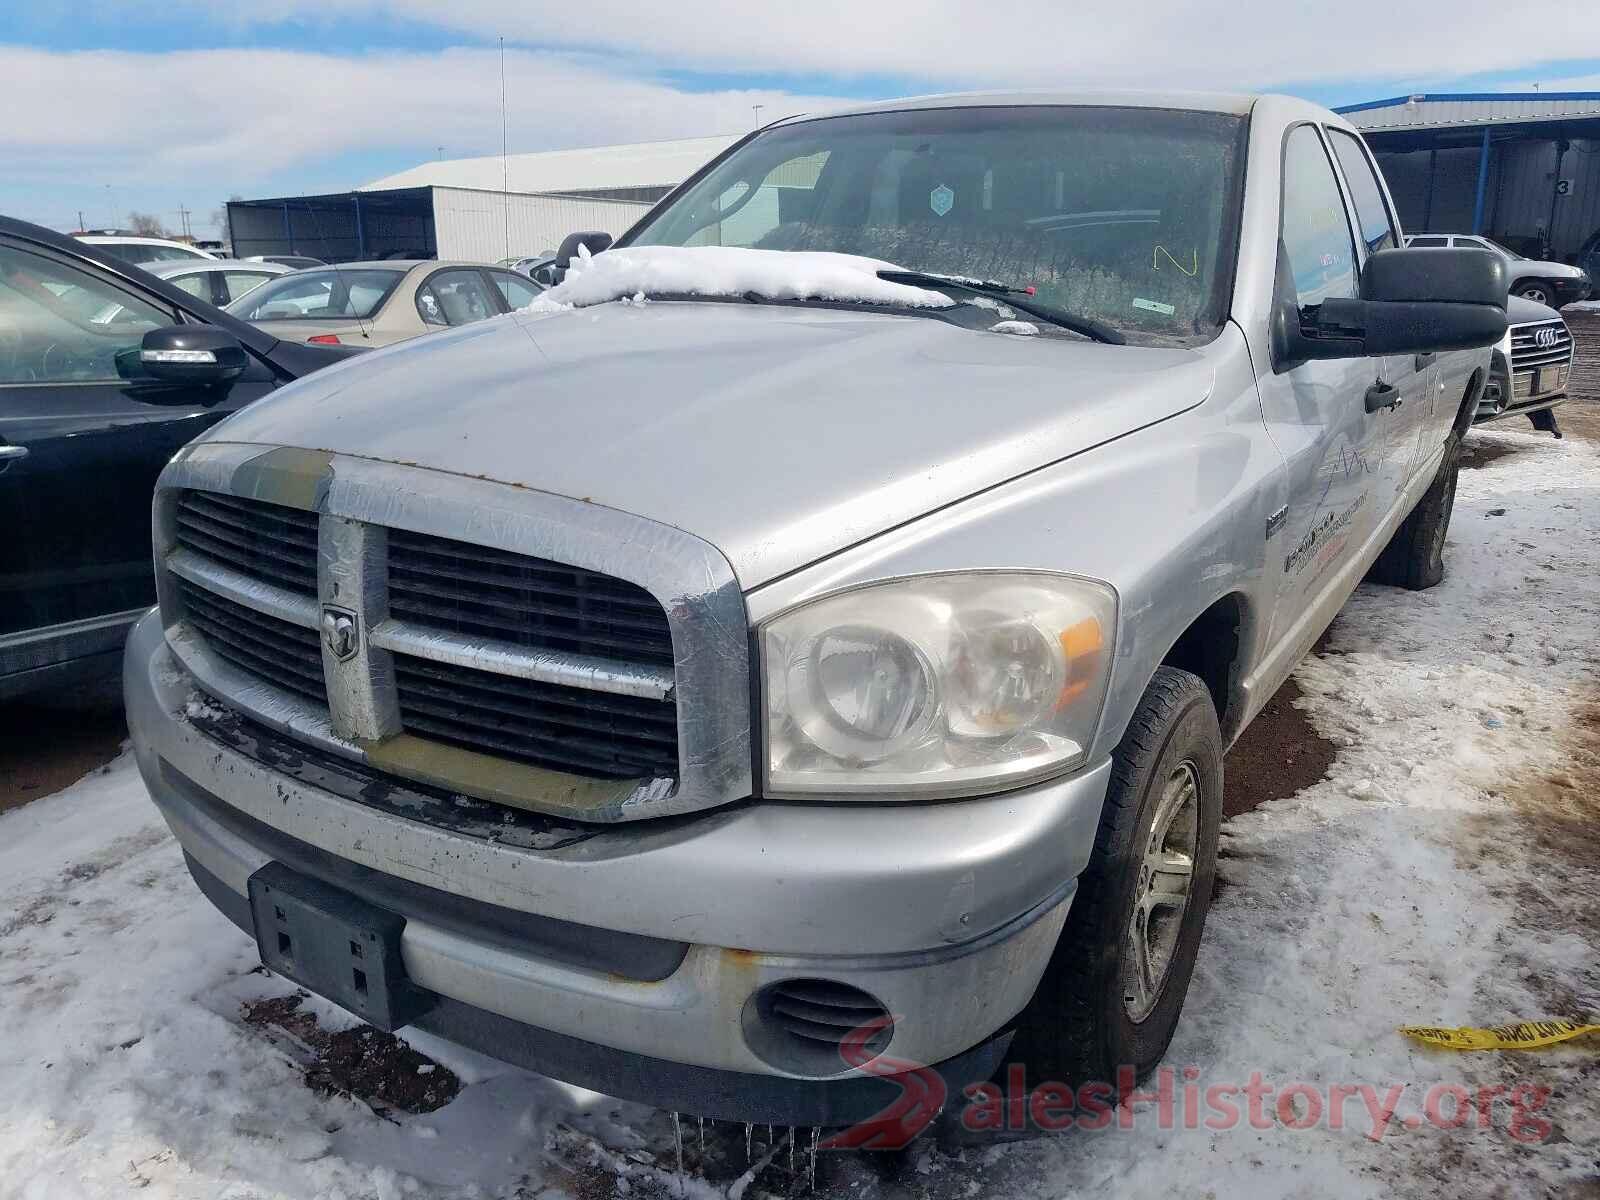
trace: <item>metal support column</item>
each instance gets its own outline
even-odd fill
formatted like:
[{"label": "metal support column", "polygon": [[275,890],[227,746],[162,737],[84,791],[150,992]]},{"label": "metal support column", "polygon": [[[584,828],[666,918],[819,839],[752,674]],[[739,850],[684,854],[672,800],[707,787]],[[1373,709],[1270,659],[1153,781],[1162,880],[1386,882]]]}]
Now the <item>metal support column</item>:
[{"label": "metal support column", "polygon": [[1437,164],[1437,146],[1433,145],[1429,150],[1428,181],[1426,192],[1424,217],[1421,228],[1423,232],[1431,232],[1432,228],[1431,222],[1435,191]]},{"label": "metal support column", "polygon": [[1472,234],[1481,234],[1483,230],[1483,222],[1489,167],[1491,129],[1486,126],[1483,131],[1481,145],[1472,228]]}]

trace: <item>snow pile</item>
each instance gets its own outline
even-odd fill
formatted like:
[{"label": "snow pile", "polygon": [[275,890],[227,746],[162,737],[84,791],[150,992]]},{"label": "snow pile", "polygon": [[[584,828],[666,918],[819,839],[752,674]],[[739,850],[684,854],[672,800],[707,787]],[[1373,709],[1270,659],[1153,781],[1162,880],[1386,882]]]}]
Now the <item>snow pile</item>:
[{"label": "snow pile", "polygon": [[737,298],[750,292],[771,300],[818,300],[922,308],[948,308],[956,303],[942,292],[881,280],[875,272],[895,268],[889,263],[849,254],[722,247],[643,246],[612,249],[591,257],[585,252],[573,261],[562,283],[541,294],[525,311],[537,313],[559,312],[631,297],[636,301],[650,295],[682,295]]},{"label": "snow pile", "polygon": [[[1163,1130],[1148,1106],[1132,1129],[1068,1134],[950,1156],[923,1144],[893,1195],[1054,1197],[1105,1191],[1133,1194],[1356,1197],[1566,1194],[1592,1175],[1600,1121],[1592,1102],[1594,1047],[1581,1044],[1533,1053],[1459,1055],[1417,1047],[1394,1031],[1399,1024],[1495,1024],[1514,1018],[1564,1015],[1563,1002],[1597,1008],[1595,923],[1580,920],[1597,887],[1592,856],[1540,842],[1530,798],[1564,771],[1583,782],[1568,740],[1600,677],[1600,455],[1580,440],[1475,432],[1472,440],[1505,456],[1462,474],[1443,585],[1424,594],[1364,586],[1336,622],[1326,650],[1297,671],[1311,721],[1341,748],[1328,779],[1225,824],[1219,896],[1168,1067],[1177,1073],[1178,1125]],[[380,1117],[355,1100],[313,1094],[291,1058],[239,1018],[240,1002],[287,988],[257,973],[254,946],[201,899],[126,755],[105,772],[0,817],[0,1120],[0,1194],[7,1197],[300,1198],[675,1196],[673,1122],[663,1114],[584,1093],[413,1034],[405,1039],[458,1074],[465,1086],[452,1103],[428,1115]],[[1344,1105],[1344,1128],[1292,1129],[1272,1094],[1262,1124],[1219,1130],[1182,1124],[1189,1067],[1199,1088],[1246,1085],[1255,1071],[1272,1087],[1403,1089],[1379,1138],[1359,1097]],[[1543,1112],[1557,1133],[1539,1145],[1509,1139],[1505,1093],[1493,1103],[1494,1127],[1412,1125],[1431,1086],[1481,1087],[1551,1086]],[[870,1198],[891,1194],[863,1155],[825,1154],[819,1170],[820,1195]],[[681,1186],[691,1200],[710,1200],[712,1189],[698,1176]]]}]

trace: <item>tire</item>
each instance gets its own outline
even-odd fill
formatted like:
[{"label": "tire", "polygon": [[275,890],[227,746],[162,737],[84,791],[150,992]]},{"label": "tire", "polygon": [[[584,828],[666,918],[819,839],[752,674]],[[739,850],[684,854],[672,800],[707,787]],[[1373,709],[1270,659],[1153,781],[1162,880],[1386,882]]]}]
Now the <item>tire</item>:
[{"label": "tire", "polygon": [[1453,431],[1446,446],[1444,458],[1430,487],[1398,528],[1367,574],[1368,581],[1413,590],[1424,590],[1440,583],[1445,575],[1443,553],[1458,480],[1461,451],[1461,436]]},{"label": "tire", "polygon": [[1550,285],[1540,280],[1525,280],[1519,281],[1514,290],[1515,294],[1528,300],[1554,308],[1555,294]]},{"label": "tire", "polygon": [[[1037,991],[1020,1017],[1011,1055],[1034,1082],[1062,1082],[1074,1087],[1096,1081],[1120,1087],[1130,1067],[1136,1079],[1145,1077],[1162,1059],[1174,1034],[1193,971],[1214,884],[1223,791],[1223,744],[1210,691],[1197,676],[1165,665],[1156,672],[1113,756],[1113,769],[1090,864],[1082,876],[1064,928]],[[1170,785],[1177,779],[1194,785],[1192,815],[1180,811],[1162,848],[1179,846],[1192,829],[1188,903],[1176,915],[1166,905],[1159,920],[1149,925],[1152,950],[1171,939],[1164,970],[1153,989],[1132,987],[1133,943],[1131,924],[1136,902],[1146,890],[1146,849]]]}]

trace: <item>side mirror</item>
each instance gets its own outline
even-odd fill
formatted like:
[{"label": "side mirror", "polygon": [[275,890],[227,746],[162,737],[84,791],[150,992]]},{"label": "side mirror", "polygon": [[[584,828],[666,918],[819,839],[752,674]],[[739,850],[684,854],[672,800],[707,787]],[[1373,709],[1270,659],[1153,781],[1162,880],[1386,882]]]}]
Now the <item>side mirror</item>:
[{"label": "side mirror", "polygon": [[559,271],[565,271],[570,265],[573,258],[579,257],[579,246],[586,248],[591,255],[600,253],[611,246],[614,239],[610,234],[599,231],[573,233],[564,239],[556,253],[553,266]]},{"label": "side mirror", "polygon": [[146,376],[165,383],[212,387],[224,387],[232,383],[246,368],[248,361],[246,350],[232,334],[210,325],[176,325],[149,330],[143,337],[139,353],[139,365]]},{"label": "side mirror", "polygon": [[1305,360],[1412,354],[1477,348],[1494,344],[1505,334],[1507,287],[1505,263],[1495,254],[1481,249],[1422,249],[1382,250],[1369,258],[1361,274],[1361,298],[1331,298],[1312,308],[1298,309],[1292,297],[1280,299],[1274,323],[1274,361],[1279,371]]}]

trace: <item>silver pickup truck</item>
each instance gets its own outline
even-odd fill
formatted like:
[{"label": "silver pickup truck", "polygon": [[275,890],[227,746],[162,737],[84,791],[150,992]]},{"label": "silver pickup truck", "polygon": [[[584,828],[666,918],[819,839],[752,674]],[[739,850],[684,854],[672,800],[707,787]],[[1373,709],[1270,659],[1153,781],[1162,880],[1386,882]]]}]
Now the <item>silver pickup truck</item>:
[{"label": "silver pickup truck", "polygon": [[1504,265],[1481,250],[1404,250],[1383,181],[1354,128],[1321,107],[1276,96],[1019,94],[910,100],[769,125],[706,166],[618,240],[577,234],[560,256],[567,277],[528,310],[368,355],[285,388],[183,449],[162,475],[153,510],[160,603],[130,634],[126,705],[141,772],[207,898],[256,940],[265,965],[385,1028],[412,1025],[595,1090],[726,1119],[830,1126],[860,1120],[928,1071],[958,1086],[1020,1061],[1036,1079],[1111,1081],[1151,1070],[1171,1040],[1199,947],[1215,871],[1225,752],[1364,578],[1415,589],[1439,581],[1461,447],[1506,318]]}]

